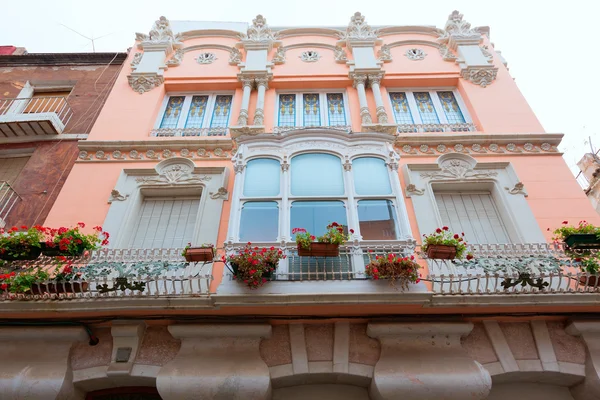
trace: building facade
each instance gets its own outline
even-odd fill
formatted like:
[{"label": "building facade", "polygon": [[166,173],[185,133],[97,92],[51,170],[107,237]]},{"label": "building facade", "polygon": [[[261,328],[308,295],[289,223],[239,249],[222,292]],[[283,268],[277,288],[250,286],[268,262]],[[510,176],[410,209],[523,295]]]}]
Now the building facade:
[{"label": "building facade", "polygon": [[[86,141],[78,141],[78,156],[44,224],[48,226],[100,225],[111,234],[109,247],[79,261],[89,290],[80,293],[4,296],[0,340],[8,351],[0,368],[0,385],[5,398],[74,399],[146,398],[151,399],[505,399],[512,398],[572,400],[600,398],[600,324],[597,283],[579,277],[549,233],[565,220],[600,222],[556,148],[564,134],[545,132],[509,74],[505,61],[491,44],[489,28],[474,28],[455,10],[441,29],[430,26],[372,26],[357,12],[344,27],[273,27],[259,14],[251,23],[177,22],[161,17],[147,34],[140,33]],[[272,279],[256,290],[236,281],[219,256],[242,249],[250,241],[252,246],[280,248],[285,255]],[[480,264],[472,271],[458,263],[429,260],[420,251],[421,237],[443,226],[465,234]],[[405,290],[367,277],[364,269],[373,256],[391,253],[410,255],[416,252],[423,278]],[[338,258],[298,257],[294,240],[299,227],[318,235],[333,221],[353,229]],[[180,253],[187,243],[217,245],[217,255],[211,263],[185,263]]]},{"label": "building facade", "polygon": [[77,142],[86,138],[105,100],[126,57],[126,53],[94,53],[28,54],[21,48],[5,45],[6,55],[0,55],[0,166],[0,226],[5,227],[40,224],[44,222],[78,155]]}]

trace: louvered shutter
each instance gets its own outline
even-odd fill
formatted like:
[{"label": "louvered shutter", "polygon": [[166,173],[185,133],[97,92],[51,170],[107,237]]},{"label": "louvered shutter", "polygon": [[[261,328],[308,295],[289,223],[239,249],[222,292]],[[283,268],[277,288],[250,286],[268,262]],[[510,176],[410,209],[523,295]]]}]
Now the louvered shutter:
[{"label": "louvered shutter", "polygon": [[199,199],[158,199],[149,198],[144,199],[130,245],[133,248],[174,248],[183,247],[192,240],[194,227],[199,207]]},{"label": "louvered shutter", "polygon": [[437,192],[435,196],[437,204],[443,224],[447,226],[454,232],[460,233],[464,231],[466,239],[470,243],[477,244],[510,243],[508,234],[491,195],[489,192],[465,193],[441,193]]}]

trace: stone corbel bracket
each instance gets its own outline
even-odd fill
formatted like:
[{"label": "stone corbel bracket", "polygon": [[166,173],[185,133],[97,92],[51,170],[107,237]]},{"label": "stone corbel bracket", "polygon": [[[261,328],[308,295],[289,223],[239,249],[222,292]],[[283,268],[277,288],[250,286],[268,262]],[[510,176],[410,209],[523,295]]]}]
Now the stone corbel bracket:
[{"label": "stone corbel bracket", "polygon": [[107,372],[107,376],[117,376],[130,375],[133,368],[136,357],[142,341],[146,326],[145,322],[123,321],[116,320],[112,322],[111,333],[113,337],[113,343],[111,359],[111,363],[108,367]]},{"label": "stone corbel bracket", "polygon": [[229,324],[209,325],[192,324],[188,325],[172,325],[168,328],[173,337],[181,340],[181,347],[177,356],[161,368],[156,380],[156,385],[162,397],[166,399],[179,399],[188,398],[190,393],[194,393],[194,398],[203,399],[219,398],[228,399],[261,400],[271,399],[271,381],[268,367],[261,358],[259,351],[260,340],[271,336],[271,326],[264,324]]},{"label": "stone corbel bracket", "polygon": [[[472,359],[461,346],[461,337],[467,336],[473,328],[472,323],[370,323],[367,330],[368,336],[379,339],[381,346],[381,356],[375,367],[370,388],[371,398],[375,400],[400,399],[407,400],[434,399],[459,400],[470,399],[477,400],[487,398],[492,382],[488,371],[480,364]],[[449,376],[453,379],[440,379],[440,376]]]}]

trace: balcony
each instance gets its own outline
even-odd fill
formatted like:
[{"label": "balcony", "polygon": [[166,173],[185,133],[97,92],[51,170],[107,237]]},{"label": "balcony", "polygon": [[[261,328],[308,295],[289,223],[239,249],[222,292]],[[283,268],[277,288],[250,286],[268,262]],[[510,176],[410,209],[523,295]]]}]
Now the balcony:
[{"label": "balcony", "polygon": [[224,127],[216,127],[214,128],[159,128],[151,130],[151,136],[156,137],[189,137],[212,136],[226,136],[228,133],[228,128]]},{"label": "balcony", "polygon": [[11,187],[9,183],[4,181],[0,181],[0,228],[4,228],[6,225],[6,220],[9,214],[13,208],[21,199],[17,192]]},{"label": "balcony", "polygon": [[457,123],[453,124],[399,124],[397,130],[398,133],[420,133],[443,132],[473,132],[477,131],[475,124],[471,123]]},{"label": "balcony", "polygon": [[353,128],[349,125],[332,125],[330,126],[275,126],[273,129],[273,133],[276,135],[284,135],[287,133],[294,131],[305,131],[317,129],[320,130],[324,129],[331,130],[335,130],[347,133],[351,133]]},{"label": "balcony", "polygon": [[[415,249],[409,242],[368,243],[341,246],[339,257],[298,257],[294,242],[285,246],[287,258],[281,261],[277,271],[263,287],[253,290],[233,280],[229,268],[225,265],[223,280],[218,288],[212,287],[214,266],[219,272],[223,264],[218,260],[226,249],[219,250],[214,262],[200,263],[186,262],[180,254],[182,249],[106,249],[95,252],[90,256],[72,260],[73,266],[80,268],[81,278],[70,283],[49,281],[36,283],[28,293],[13,294],[4,292],[0,294],[0,300],[27,300],[31,302],[53,300],[76,300],[49,307],[78,308],[80,302],[94,302],[113,309],[126,309],[136,306],[154,308],[167,307],[210,308],[228,306],[253,305],[362,304],[409,304],[427,307],[478,305],[524,305],[597,304],[600,292],[600,274],[589,275],[581,272],[577,263],[567,255],[561,245],[545,244],[475,245],[469,249],[477,256],[474,261],[448,260],[430,260],[416,248],[417,259],[423,268],[421,282],[412,285],[405,292],[384,280],[374,281],[365,275],[365,266],[377,256],[392,252],[398,254],[412,254]],[[57,267],[52,259],[42,257],[32,262],[15,262],[8,265],[10,271],[37,268],[51,270]],[[7,311],[21,310],[20,306],[9,301],[3,304]]]},{"label": "balcony", "polygon": [[44,135],[55,135],[62,134],[73,114],[66,97],[60,96],[54,97],[43,97],[4,99],[0,100],[0,134],[7,138]]}]

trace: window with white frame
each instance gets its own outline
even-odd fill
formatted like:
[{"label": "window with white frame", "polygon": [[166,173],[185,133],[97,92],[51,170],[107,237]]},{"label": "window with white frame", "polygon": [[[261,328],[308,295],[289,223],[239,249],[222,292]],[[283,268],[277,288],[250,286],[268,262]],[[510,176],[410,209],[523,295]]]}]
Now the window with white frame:
[{"label": "window with white frame", "polygon": [[200,93],[198,94],[183,94],[179,95],[175,94],[167,96],[164,103],[156,125],[156,129],[184,129],[219,128],[226,129],[229,124],[233,95],[229,94],[211,93]]},{"label": "window with white frame", "polygon": [[329,92],[293,93],[283,93],[278,95],[277,100],[277,125],[281,127],[290,126],[345,126],[349,124],[349,117],[346,103],[345,93],[341,92],[333,91]]},{"label": "window with white frame", "polygon": [[454,90],[432,90],[424,89],[411,91],[390,90],[389,93],[392,109],[396,123],[404,125],[421,124],[462,124],[471,122],[464,105],[458,93]]},{"label": "window with white frame", "polygon": [[[248,161],[245,171],[241,202],[242,208],[240,219],[239,236],[240,241],[276,241],[278,237],[285,236],[295,240],[294,228],[303,228],[317,236],[324,234],[329,223],[334,222],[347,226],[349,220],[358,221],[358,227],[351,227],[366,240],[396,240],[399,236],[394,195],[388,170],[383,159],[370,156],[358,157],[352,160],[352,173],[343,168],[341,158],[336,155],[319,152],[297,154],[292,158],[289,174],[290,181],[288,187],[281,187],[281,166],[278,160],[271,158],[256,158]],[[289,227],[290,232],[279,232],[279,226]],[[284,197],[288,206],[281,207]],[[280,218],[285,219],[286,223],[280,225]]]}]

